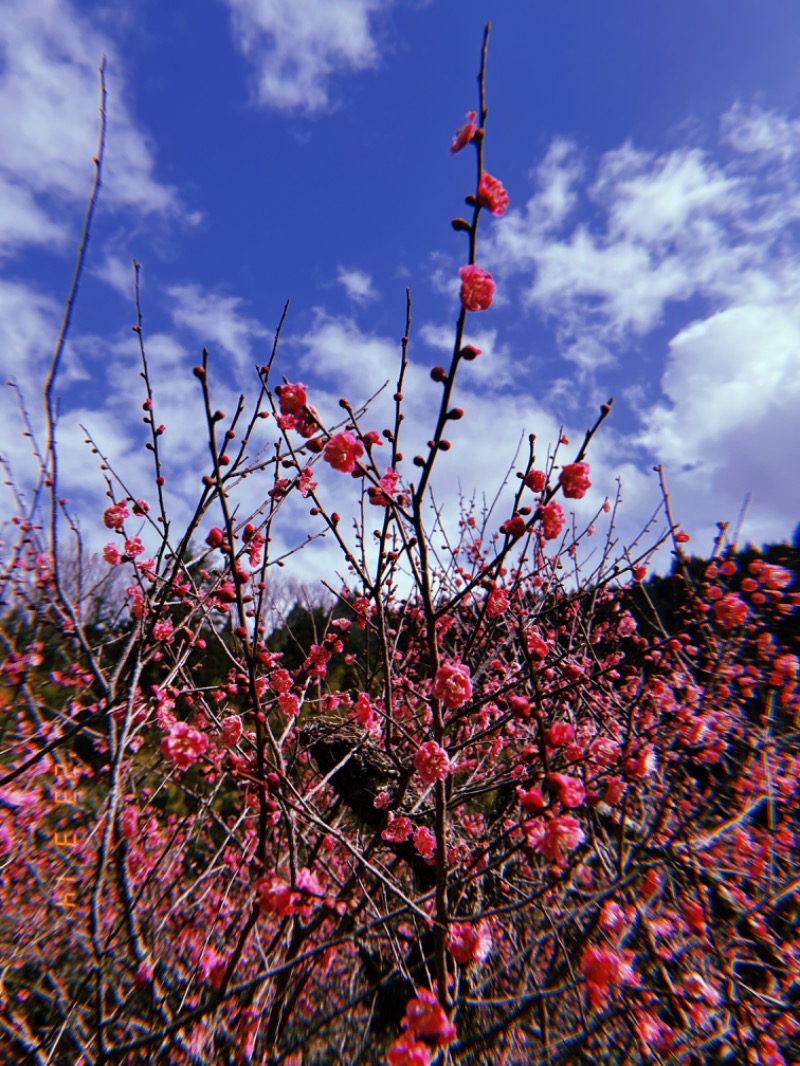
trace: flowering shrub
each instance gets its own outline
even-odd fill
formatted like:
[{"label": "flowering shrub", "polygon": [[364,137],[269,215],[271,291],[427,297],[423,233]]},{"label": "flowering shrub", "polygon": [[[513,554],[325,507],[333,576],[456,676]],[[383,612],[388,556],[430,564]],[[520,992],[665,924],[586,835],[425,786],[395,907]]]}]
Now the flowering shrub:
[{"label": "flowering shrub", "polygon": [[[671,517],[676,571],[668,588],[647,577],[649,548],[615,552],[613,523],[595,569],[581,570],[582,526],[553,497],[591,501],[587,447],[611,408],[607,404],[570,463],[563,436],[538,467],[533,437],[502,515],[466,508],[454,539],[428,520],[431,488],[450,448],[444,429],[462,418],[452,395],[480,352],[463,341],[467,315],[491,307],[495,282],[473,262],[480,212],[504,213],[508,195],[484,168],[486,113],[482,70],[479,105],[452,145],[478,154],[472,220],[455,220],[469,240],[451,362],[431,374],[442,390],[426,453],[404,461],[401,443],[406,344],[399,349],[395,425],[363,432],[361,411],[343,399],[341,421],[329,425],[309,403],[314,390],[299,382],[272,385],[280,347],[257,376],[250,420],[217,411],[209,357],[186,377],[205,416],[210,458],[189,525],[178,533],[167,520],[161,468],[163,437],[142,340],[146,419],[154,462],[151,502],[130,497],[122,474],[103,458],[111,503],[95,520],[112,538],[97,563],[104,575],[87,584],[69,578],[54,445],[39,458],[55,519],[45,524],[19,493],[18,541],[7,549],[2,568],[0,802],[0,1063],[175,1064],[441,1063],[702,1062],[788,1063],[798,1058],[800,965],[797,895],[798,670],[793,569],[752,552],[745,563],[719,539],[709,563],[688,560]],[[268,598],[280,564],[273,535],[289,499],[301,504],[341,551],[344,578],[329,581],[334,598],[306,607],[296,602],[275,625]],[[258,508],[247,507],[246,480],[255,469],[272,480]],[[332,481],[338,506],[371,519],[344,523],[327,495]],[[267,425],[275,450],[262,450],[256,427]],[[595,522],[614,513],[609,501],[597,500]]]}]

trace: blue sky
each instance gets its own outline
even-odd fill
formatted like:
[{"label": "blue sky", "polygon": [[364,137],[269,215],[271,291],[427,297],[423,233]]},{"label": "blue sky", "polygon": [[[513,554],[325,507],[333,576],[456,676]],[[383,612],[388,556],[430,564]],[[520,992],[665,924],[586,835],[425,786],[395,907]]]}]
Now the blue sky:
[{"label": "blue sky", "polygon": [[[253,384],[252,366],[265,360],[286,299],[292,300],[278,370],[310,385],[311,401],[333,420],[339,395],[358,403],[395,374],[407,285],[414,299],[408,433],[424,442],[439,391],[426,376],[451,345],[466,240],[449,228],[475,181],[472,150],[450,157],[449,141],[475,103],[482,26],[491,18],[485,167],[506,185],[512,204],[504,219],[483,218],[479,260],[498,280],[496,304],[470,319],[470,337],[485,351],[458,386],[465,414],[437,483],[438,498],[455,515],[459,491],[496,493],[524,432],[536,432],[542,460],[562,425],[575,446],[607,397],[616,396],[614,412],[591,452],[595,506],[623,481],[622,536],[633,537],[659,503],[653,463],[665,463],[676,517],[706,551],[720,519],[735,522],[749,492],[744,540],[788,539],[800,518],[800,300],[800,69],[796,61],[800,11],[794,0],[681,0],[663,5],[587,0],[559,3],[458,0],[114,0],[0,0],[0,358],[3,376],[18,379],[34,416],[71,274],[97,135],[97,65],[107,55],[109,128],[105,181],[60,388],[64,491],[74,502],[92,544],[104,486],[77,424],[86,424],[138,495],[152,496],[140,429],[131,260],[142,262],[145,336],[166,433],[168,489],[176,515],[189,513],[205,458],[198,390],[190,371],[206,344],[221,407]],[[10,395],[2,396],[3,446],[23,483],[30,471]]]}]

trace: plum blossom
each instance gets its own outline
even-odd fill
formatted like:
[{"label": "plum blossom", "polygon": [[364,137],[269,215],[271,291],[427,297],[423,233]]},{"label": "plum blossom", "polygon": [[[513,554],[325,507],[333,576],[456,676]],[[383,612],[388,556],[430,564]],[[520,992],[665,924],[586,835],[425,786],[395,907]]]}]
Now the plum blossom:
[{"label": "plum blossom", "polygon": [[508,594],[504,589],[494,588],[488,594],[486,602],[486,618],[493,619],[500,617],[507,611],[510,602]]},{"label": "plum blossom", "polygon": [[103,558],[106,563],[110,565],[118,565],[121,560],[121,555],[115,544],[107,544],[103,550]]},{"label": "plum blossom", "polygon": [[476,923],[454,923],[450,926],[447,939],[447,949],[456,962],[465,966],[476,962],[483,963],[488,956],[492,947],[492,937],[488,922],[480,921]]},{"label": "plum blossom", "polygon": [[447,709],[456,709],[464,705],[471,697],[473,691],[469,667],[460,662],[452,661],[443,664],[437,671],[432,688],[433,696],[441,701]]},{"label": "plum blossom", "polygon": [[220,728],[222,744],[226,747],[232,747],[236,745],[242,735],[243,727],[241,719],[237,716],[231,715],[222,720]]},{"label": "plum blossom", "polygon": [[206,750],[208,746],[208,739],[203,733],[184,722],[175,722],[171,727],[169,736],[163,738],[160,745],[162,754],[171,759],[178,769],[184,770],[189,768]]},{"label": "plum blossom", "polygon": [[125,541],[125,554],[130,558],[134,558],[140,555],[145,551],[145,547],[142,541],[139,537],[132,537]]},{"label": "plum blossom", "polygon": [[344,473],[351,473],[355,470],[357,462],[364,453],[364,446],[350,431],[344,431],[330,438],[324,448],[323,457],[335,470]]},{"label": "plum blossom", "polygon": [[570,722],[560,721],[555,723],[546,730],[546,740],[548,745],[554,747],[559,747],[567,745],[574,741],[575,737],[575,730]]},{"label": "plum blossom", "polygon": [[565,465],[559,476],[559,483],[562,488],[564,496],[571,499],[582,499],[591,485],[588,475],[590,470],[589,464],[584,461]]},{"label": "plum blossom", "polygon": [[433,741],[422,744],[415,756],[414,764],[424,784],[429,785],[438,780],[443,781],[448,777],[451,771],[450,761],[446,750]]},{"label": "plum blossom", "polygon": [[540,820],[526,823],[523,827],[528,837],[528,844],[552,862],[559,863],[564,860],[564,852],[574,851],[585,839],[585,835],[577,819],[566,814],[547,821],[543,824]]},{"label": "plum blossom", "polygon": [[418,1041],[412,1031],[407,1031],[392,1044],[387,1054],[387,1063],[391,1066],[430,1066],[431,1060],[430,1048],[425,1043]]},{"label": "plum blossom", "polygon": [[585,797],[585,790],[582,782],[576,778],[558,773],[548,775],[548,785],[558,791],[560,801],[564,807],[572,809],[579,807],[583,804]]},{"label": "plum blossom", "polygon": [[542,492],[545,487],[547,480],[546,472],[538,469],[533,469],[524,477],[524,484],[533,491],[537,493]]},{"label": "plum blossom", "polygon": [[282,917],[295,913],[298,899],[298,894],[292,890],[290,885],[277,876],[263,878],[256,884],[259,906],[262,914],[275,914]]},{"label": "plum blossom", "polygon": [[390,813],[390,822],[381,834],[382,839],[388,842],[401,843],[407,840],[411,836],[412,830],[412,822],[406,817],[393,817]]},{"label": "plum blossom", "polygon": [[395,493],[401,476],[390,466],[384,475],[379,481],[378,486],[370,486],[368,490],[369,501],[372,505],[387,507]]},{"label": "plum blossom", "polygon": [[436,843],[434,835],[428,828],[423,826],[418,828],[414,831],[413,838],[414,847],[421,856],[426,859],[430,859],[434,856],[436,849]]},{"label": "plum blossom", "polygon": [[740,626],[746,621],[748,609],[746,604],[735,593],[729,593],[715,603],[713,608],[716,621],[721,627],[726,629]]},{"label": "plum blossom", "polygon": [[113,530],[121,530],[125,520],[130,516],[125,503],[118,503],[106,509],[103,514],[103,521],[106,528]]},{"label": "plum blossom", "polygon": [[541,508],[541,516],[543,533],[545,540],[551,540],[557,538],[560,534],[563,528],[565,520],[563,511],[560,505],[556,501],[551,501],[550,503]]},{"label": "plum blossom", "polygon": [[539,660],[545,660],[549,651],[549,646],[542,636],[538,628],[534,627],[528,633],[526,642],[528,651],[532,658]]},{"label": "plum blossom", "polygon": [[584,951],[581,962],[582,970],[587,982],[587,987],[590,1005],[601,1008],[606,1002],[612,985],[629,982],[633,976],[630,964],[613,949],[588,945]]},{"label": "plum blossom", "polygon": [[467,113],[467,123],[457,131],[450,149],[451,154],[455,154],[473,140],[477,129],[476,123],[477,113],[473,111]]},{"label": "plum blossom", "polygon": [[452,1042],[456,1036],[456,1031],[434,994],[426,989],[417,989],[417,997],[407,1002],[406,1013],[400,1025],[405,1029],[411,1029],[417,1037],[423,1037],[438,1045],[443,1046]]},{"label": "plum blossom", "polygon": [[488,208],[494,216],[500,217],[505,214],[509,204],[509,197],[507,192],[500,181],[484,171],[481,176],[478,192],[478,201],[481,206]]},{"label": "plum blossom", "polygon": [[489,273],[476,265],[468,265],[460,268],[459,273],[462,280],[460,297],[462,305],[467,311],[475,312],[487,310],[491,305],[495,289],[495,282]]},{"label": "plum blossom", "polygon": [[298,489],[302,497],[307,498],[317,487],[317,482],[313,480],[312,471],[310,467],[305,467],[302,472],[298,480]]},{"label": "plum blossom", "polygon": [[276,388],[281,414],[285,416],[297,416],[302,414],[307,401],[307,387],[302,383],[298,382],[294,384],[287,383]]},{"label": "plum blossom", "polygon": [[523,536],[526,531],[527,527],[525,520],[521,515],[517,514],[503,523],[500,527],[500,533],[510,536],[512,540],[516,540]]},{"label": "plum blossom", "polygon": [[521,786],[517,786],[516,790],[522,807],[527,813],[536,814],[540,813],[547,807],[547,802],[544,797],[542,790],[539,786],[534,786],[528,791]]}]

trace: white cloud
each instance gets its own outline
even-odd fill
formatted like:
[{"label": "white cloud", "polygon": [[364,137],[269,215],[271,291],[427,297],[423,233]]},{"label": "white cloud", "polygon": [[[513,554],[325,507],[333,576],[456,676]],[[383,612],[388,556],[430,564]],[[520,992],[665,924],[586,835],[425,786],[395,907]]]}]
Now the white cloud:
[{"label": "white cloud", "polygon": [[[253,354],[253,345],[271,335],[257,320],[242,313],[242,298],[203,290],[197,283],[171,286],[166,292],[171,301],[169,311],[174,323],[191,331],[200,341],[203,347],[211,348],[216,344],[235,359],[238,370],[247,368],[259,357]],[[267,353],[262,347],[260,362],[265,362]]]},{"label": "white cloud", "polygon": [[[526,205],[512,209],[484,246],[484,255],[508,292],[518,282],[524,302],[551,324],[561,355],[577,365],[577,385],[586,386],[619,373],[641,423],[640,431],[613,437],[619,464],[634,456],[665,463],[679,518],[711,534],[717,521],[735,518],[748,491],[753,493],[752,528],[776,538],[789,535],[800,511],[800,481],[786,475],[786,463],[800,451],[800,315],[796,310],[800,293],[800,182],[794,165],[800,148],[800,123],[779,114],[737,105],[722,117],[720,144],[654,152],[627,144],[605,153],[594,165],[575,145],[556,140],[534,175],[534,190]],[[568,378],[553,383],[551,395],[569,411],[584,393]]]},{"label": "white cloud", "polygon": [[800,121],[790,119],[773,111],[767,111],[754,106],[746,107],[737,102],[722,118],[721,125],[723,140],[741,153],[771,157],[785,163],[800,150]]},{"label": "white cloud", "polygon": [[112,40],[95,30],[90,21],[78,13],[68,0],[29,0],[24,6],[4,0],[0,5],[0,142],[4,145],[0,163],[0,181],[15,202],[15,216],[0,212],[0,244],[40,243],[45,239],[65,239],[60,205],[82,203],[87,197],[92,177],[92,159],[97,147],[99,92],[98,67],[103,56],[107,56],[108,129],[103,196],[105,205],[147,213],[176,213],[180,208],[174,191],[155,179],[153,156],[148,140],[132,119],[127,107],[124,63]]},{"label": "white cloud", "polygon": [[337,280],[344,287],[348,297],[357,303],[364,304],[376,298],[377,294],[374,289],[370,275],[356,268],[346,268],[339,265],[337,275]]},{"label": "white cloud", "polygon": [[329,83],[335,73],[368,69],[377,65],[380,53],[372,31],[372,15],[388,8],[391,0],[224,0],[231,12],[235,44],[256,68],[257,98],[261,105],[286,110],[320,111],[330,107]]}]

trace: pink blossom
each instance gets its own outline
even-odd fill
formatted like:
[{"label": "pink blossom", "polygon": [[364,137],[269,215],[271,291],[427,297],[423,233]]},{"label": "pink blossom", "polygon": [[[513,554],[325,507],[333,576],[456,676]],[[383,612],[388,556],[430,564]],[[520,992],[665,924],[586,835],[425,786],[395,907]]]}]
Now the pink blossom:
[{"label": "pink blossom", "polygon": [[563,528],[565,520],[563,511],[560,505],[556,501],[551,501],[550,503],[541,508],[541,516],[544,539],[551,540],[559,536]]},{"label": "pink blossom", "polygon": [[242,720],[237,716],[233,715],[225,718],[221,723],[221,741],[225,747],[232,747],[236,745],[242,734],[243,730]]},{"label": "pink blossom", "polygon": [[578,499],[583,497],[591,485],[588,475],[590,470],[588,462],[579,462],[565,465],[560,474],[559,481],[565,498]]},{"label": "pink blossom", "polygon": [[118,503],[106,509],[103,514],[104,525],[109,529],[116,530],[121,530],[125,520],[129,517],[129,513],[124,503]]},{"label": "pink blossom", "polygon": [[478,192],[478,201],[480,205],[487,208],[496,216],[500,217],[505,214],[509,204],[509,197],[507,192],[500,181],[484,171],[481,176]]},{"label": "pink blossom", "polygon": [[449,709],[456,709],[464,705],[471,697],[473,691],[469,667],[462,663],[455,661],[443,663],[437,671],[432,688],[433,696],[438,699]]},{"label": "pink blossom", "polygon": [[364,453],[364,446],[350,431],[344,431],[330,438],[324,448],[323,458],[336,470],[343,473],[351,473],[355,470],[357,461]]},{"label": "pink blossom", "polygon": [[366,729],[371,729],[375,723],[375,712],[368,694],[362,692],[357,697],[354,708],[354,715],[360,723]]},{"label": "pink blossom", "polygon": [[103,558],[106,563],[110,565],[118,565],[121,560],[120,552],[114,544],[107,544],[103,550]]},{"label": "pink blossom", "polygon": [[451,1043],[456,1038],[456,1031],[434,994],[426,989],[417,989],[417,998],[408,1001],[405,1016],[402,1021],[402,1027],[411,1029],[417,1037],[423,1037],[441,1046]]},{"label": "pink blossom", "polygon": [[388,842],[402,843],[410,838],[412,831],[412,822],[406,817],[392,817],[390,813],[390,821],[386,828],[381,833],[382,839]]},{"label": "pink blossom", "polygon": [[527,638],[527,648],[532,658],[539,660],[545,660],[549,651],[549,645],[542,637],[539,629],[535,627],[529,631]]},{"label": "pink blossom", "polygon": [[495,282],[489,273],[476,265],[467,265],[458,270],[462,280],[460,297],[462,305],[467,311],[475,312],[490,308],[495,290]]},{"label": "pink blossom", "polygon": [[317,487],[317,482],[313,480],[312,471],[310,467],[305,467],[302,472],[298,480],[298,488],[302,497],[307,498]]},{"label": "pink blossom", "polygon": [[208,746],[208,739],[204,734],[183,722],[176,722],[171,728],[169,736],[163,738],[160,745],[162,754],[171,759],[178,768],[182,770],[188,769],[206,750]]},{"label": "pink blossom", "polygon": [[273,691],[277,693],[285,693],[289,691],[294,683],[291,675],[287,669],[283,668],[275,669],[270,675],[269,680],[270,686]]},{"label": "pink blossom", "polygon": [[713,608],[716,621],[723,628],[735,628],[745,623],[747,616],[747,606],[735,593],[729,593],[715,603]]},{"label": "pink blossom", "polygon": [[500,532],[512,538],[512,540],[516,540],[523,536],[526,531],[527,527],[525,520],[522,516],[517,514],[503,523],[500,527]]},{"label": "pink blossom", "polygon": [[681,905],[681,911],[684,919],[688,927],[694,932],[701,934],[706,933],[706,926],[704,909],[701,904],[695,901],[689,901]]},{"label": "pink blossom", "polygon": [[387,1055],[388,1066],[430,1066],[431,1060],[430,1050],[426,1044],[417,1040],[413,1032],[407,1031],[392,1043]]},{"label": "pink blossom", "polygon": [[157,641],[167,641],[173,636],[173,622],[169,619],[165,619],[156,623],[153,628],[153,638]]},{"label": "pink blossom", "polygon": [[604,796],[604,802],[613,807],[618,803],[627,788],[627,784],[620,777],[612,777],[607,780]]},{"label": "pink blossom", "polygon": [[294,384],[285,384],[277,387],[276,392],[278,396],[281,415],[297,416],[302,414],[307,401],[307,387],[299,382]]},{"label": "pink blossom", "polygon": [[282,917],[295,913],[298,898],[297,893],[293,892],[289,884],[276,876],[264,878],[256,883],[259,906],[262,914],[275,914]]},{"label": "pink blossom", "polygon": [[528,813],[533,814],[541,813],[546,807],[547,803],[539,786],[534,786],[530,789],[526,790],[521,786],[517,786],[516,791],[523,809]]},{"label": "pink blossom", "polygon": [[396,491],[400,476],[393,468],[389,467],[384,475],[380,480],[377,486],[370,486],[368,490],[370,503],[379,506],[388,506]]},{"label": "pink blossom", "polygon": [[447,949],[456,962],[464,966],[477,962],[482,963],[488,956],[492,947],[492,937],[488,922],[480,921],[476,923],[454,923],[450,926],[447,939]]},{"label": "pink blossom", "polygon": [[610,987],[630,976],[630,967],[625,964],[617,952],[608,948],[598,948],[589,944],[584,951],[581,962],[582,970],[586,979],[590,1003],[597,1008],[606,1002]]},{"label": "pink blossom", "polygon": [[436,841],[433,833],[425,827],[419,827],[414,831],[413,838],[413,842],[416,850],[423,858],[428,859],[432,858],[436,850]]},{"label": "pink blossom", "polygon": [[524,479],[524,484],[535,492],[542,492],[545,487],[547,480],[547,476],[545,471],[534,469],[527,474]]},{"label": "pink blossom", "polygon": [[278,697],[278,704],[282,713],[290,717],[296,716],[299,712],[299,699],[297,695],[290,693],[281,693]]},{"label": "pink blossom", "polygon": [[558,747],[566,745],[572,742],[575,738],[575,730],[571,723],[563,721],[554,723],[546,732],[546,738],[547,744],[553,747]]},{"label": "pink blossom", "polygon": [[306,439],[312,438],[319,428],[319,415],[316,408],[308,404],[301,414],[294,416],[295,420],[294,430]]},{"label": "pink blossom", "polygon": [[579,807],[583,804],[585,797],[585,790],[583,784],[579,779],[557,773],[548,775],[548,785],[558,790],[560,801],[564,807],[571,809]]},{"label": "pink blossom", "polygon": [[126,555],[130,558],[134,558],[140,555],[145,551],[145,547],[142,541],[138,536],[127,539],[124,546]]},{"label": "pink blossom", "polygon": [[221,547],[225,541],[225,533],[220,527],[213,527],[209,532],[206,538],[206,544],[215,549]]},{"label": "pink blossom", "polygon": [[464,127],[460,128],[457,132],[451,145],[450,150],[451,154],[455,154],[473,140],[477,129],[476,122],[477,112],[467,112],[467,122]]},{"label": "pink blossom", "polygon": [[571,816],[563,815],[547,821],[543,828],[542,835],[536,846],[538,851],[551,861],[558,863],[563,861],[565,852],[571,851],[578,847],[585,839],[585,835],[577,819]]},{"label": "pink blossom", "polygon": [[486,604],[486,617],[490,619],[494,619],[501,616],[507,611],[510,603],[508,593],[501,589],[494,588],[488,593]]},{"label": "pink blossom", "polygon": [[446,750],[433,741],[422,744],[415,756],[414,764],[424,784],[429,785],[438,780],[443,781],[447,778],[451,771],[450,761]]}]

